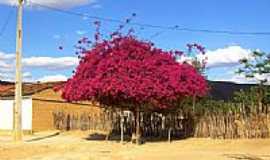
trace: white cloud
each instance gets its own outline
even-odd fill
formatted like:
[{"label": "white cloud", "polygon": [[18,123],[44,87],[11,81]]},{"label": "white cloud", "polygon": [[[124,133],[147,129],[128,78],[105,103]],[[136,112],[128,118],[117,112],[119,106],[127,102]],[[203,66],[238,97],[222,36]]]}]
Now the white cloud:
[{"label": "white cloud", "polygon": [[29,72],[25,72],[24,74],[23,72],[23,77],[27,78],[31,78],[32,76],[33,75]]},{"label": "white cloud", "polygon": [[227,73],[222,72],[222,69],[220,73],[217,69],[216,71],[219,76],[218,78],[214,78],[210,80],[219,81],[226,81],[233,82],[241,84],[255,84],[259,82],[259,80],[268,80],[268,84],[270,84],[270,74],[259,75],[255,75],[255,77],[253,78],[247,78],[243,75],[240,75],[235,73],[236,69],[236,67],[239,63],[239,60],[245,58],[250,59],[254,58],[251,56],[252,50],[248,49],[245,49],[239,46],[230,46],[228,47],[211,51],[207,51],[207,52],[205,56],[208,57],[207,66],[209,68],[227,67]]},{"label": "white cloud", "polygon": [[[24,72],[23,75],[23,80],[29,82],[35,81],[36,80],[36,76],[31,74],[32,70],[39,69],[43,71],[49,75],[40,80],[44,81],[47,79],[58,79],[63,80],[67,79],[62,76],[49,76],[52,71],[55,72],[65,70],[70,70],[77,66],[80,60],[76,57],[27,57],[22,59]],[[0,62],[0,80],[13,81],[14,81],[15,77],[15,54],[9,54],[2,52],[0,52],[1,53]]]},{"label": "white cloud", "polygon": [[253,78],[247,78],[243,75],[240,75],[230,71],[228,72],[223,74],[223,76],[221,77],[211,79],[211,80],[216,81],[224,81],[233,82],[239,84],[255,84],[259,83],[259,80],[267,80],[267,84],[270,85],[270,74],[259,75],[255,75],[255,77]]},{"label": "white cloud", "polygon": [[41,78],[36,81],[43,82],[51,82],[62,81],[66,81],[68,78],[65,76],[60,74],[58,75],[48,75]]},{"label": "white cloud", "polygon": [[4,61],[0,61],[0,68],[6,69],[12,67]]},{"label": "white cloud", "polygon": [[102,7],[102,5],[98,4],[94,4],[92,7],[92,8],[97,9],[103,8]]},{"label": "white cloud", "polygon": [[[70,8],[78,6],[87,5],[87,4],[96,3],[96,0],[28,0],[28,1],[26,0],[26,3],[29,5],[39,4],[53,7],[60,8]],[[13,5],[18,4],[18,0],[0,0],[0,4]]]},{"label": "white cloud", "polygon": [[4,72],[8,71],[12,69],[12,65],[13,61],[15,58],[15,54],[8,54],[0,51],[0,72]]},{"label": "white cloud", "polygon": [[0,80],[4,80],[4,76],[5,77],[3,73],[0,72]]},{"label": "white cloud", "polygon": [[[59,70],[68,69],[77,66],[79,63],[79,59],[76,57],[28,57],[22,59],[23,67],[28,68],[32,68],[34,67],[41,68],[49,70]],[[0,71],[3,70],[9,70],[13,68],[13,71],[15,66],[15,61],[14,54],[6,54],[2,53],[0,60]]]},{"label": "white cloud", "polygon": [[246,78],[242,75],[229,75],[231,76],[227,76],[227,78],[215,78],[210,80],[215,81],[220,81],[229,82],[233,82],[239,84],[255,84],[256,82],[256,80],[252,79],[248,79]]},{"label": "white cloud", "polygon": [[50,57],[32,57],[28,58],[24,58],[23,61],[23,66],[27,68],[31,68],[35,67],[42,68],[50,70],[58,70],[67,69],[77,66],[79,62],[78,58],[74,57],[60,57],[56,58]]},{"label": "white cloud", "polygon": [[[10,81],[14,82],[15,80],[15,73],[13,72],[9,72],[1,73],[0,71],[0,80],[9,81]],[[22,76],[23,77],[23,81],[27,82],[31,82],[33,81],[32,78],[32,74],[29,72],[24,72]]]},{"label": "white cloud", "polygon": [[[216,49],[217,50],[208,50],[204,55],[200,54],[196,57],[200,60],[207,58],[207,65],[206,63],[207,68],[228,67],[227,66],[237,65],[239,64],[239,60],[244,58],[248,58],[248,59],[252,58],[251,56],[251,52],[253,52],[249,49],[245,49],[239,46],[228,46],[228,47]],[[189,57],[185,55],[183,57],[182,55],[178,61],[181,62],[185,61],[188,62],[190,62],[194,59],[191,57]]]},{"label": "white cloud", "polygon": [[[243,58],[251,58],[251,52],[253,52],[249,49],[245,49],[239,46],[229,46],[229,47],[218,49],[212,51],[210,50],[206,52],[205,56],[208,58],[207,63],[207,67],[211,68],[216,67],[221,67],[235,65],[239,64],[239,60]],[[201,58],[203,57],[198,57]]]},{"label": "white cloud", "polygon": [[[24,72],[22,76],[23,76],[23,81],[26,82],[51,82],[62,81],[66,81],[68,78],[65,76],[60,74],[54,75],[46,75],[40,78],[37,78],[37,79],[33,77],[31,72]],[[8,73],[0,73],[0,80],[8,81],[13,82],[15,81],[15,73],[11,73],[12,72]]]},{"label": "white cloud", "polygon": [[8,54],[0,51],[0,60],[10,60],[15,58],[15,54]]},{"label": "white cloud", "polygon": [[61,35],[55,34],[54,36],[53,34],[53,39],[60,39],[61,37]]},{"label": "white cloud", "polygon": [[26,82],[33,82],[33,77],[31,72],[24,72],[23,75],[23,81]]},{"label": "white cloud", "polygon": [[83,30],[78,30],[77,29],[76,34],[80,35],[84,35],[88,32],[87,31]]}]

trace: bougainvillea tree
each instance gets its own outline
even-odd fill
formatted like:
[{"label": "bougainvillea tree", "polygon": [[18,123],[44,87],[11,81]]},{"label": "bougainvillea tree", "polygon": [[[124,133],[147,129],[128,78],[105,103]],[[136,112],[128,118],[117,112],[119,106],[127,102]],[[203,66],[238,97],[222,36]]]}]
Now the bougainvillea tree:
[{"label": "bougainvillea tree", "polygon": [[[89,49],[81,48],[79,55],[81,60],[72,77],[67,82],[62,89],[62,94],[63,98],[69,101],[81,101],[83,100],[96,101],[107,106],[109,106],[128,109],[133,112],[137,120],[136,128],[137,136],[140,136],[139,119],[139,112],[143,110],[163,110],[173,108],[176,101],[180,101],[188,97],[197,96],[204,96],[207,91],[207,83],[204,77],[191,65],[187,63],[180,63],[175,59],[183,53],[179,51],[165,51],[156,47],[152,43],[140,40],[131,34],[123,35],[117,33],[113,33],[110,39],[102,40],[99,37],[99,31],[95,36],[96,42]],[[78,43],[89,43],[88,38],[84,38]]]}]

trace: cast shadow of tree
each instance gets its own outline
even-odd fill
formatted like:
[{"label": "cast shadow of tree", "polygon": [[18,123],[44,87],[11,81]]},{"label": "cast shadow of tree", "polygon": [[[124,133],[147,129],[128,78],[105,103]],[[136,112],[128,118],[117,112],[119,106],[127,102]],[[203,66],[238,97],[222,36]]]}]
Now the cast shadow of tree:
[{"label": "cast shadow of tree", "polygon": [[224,154],[223,156],[227,157],[231,159],[240,160],[268,160],[270,157],[270,155],[258,155],[242,154]]}]

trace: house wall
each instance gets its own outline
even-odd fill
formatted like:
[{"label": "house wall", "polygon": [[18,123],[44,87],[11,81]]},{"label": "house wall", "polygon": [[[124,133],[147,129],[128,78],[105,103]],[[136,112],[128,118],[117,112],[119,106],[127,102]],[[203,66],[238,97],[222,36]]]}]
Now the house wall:
[{"label": "house wall", "polygon": [[[9,131],[13,130],[13,108],[14,100],[0,100],[0,130],[3,131]],[[22,129],[27,131],[31,131],[32,129],[32,99],[30,98],[26,98],[28,99],[23,99],[22,106]]]},{"label": "house wall", "polygon": [[51,130],[55,130],[53,113],[56,112],[62,112],[67,113],[71,115],[75,115],[80,116],[81,114],[96,115],[100,114],[104,111],[96,105],[89,103],[84,102],[78,103],[69,103],[64,101],[61,97],[60,93],[57,93],[52,90],[54,89],[48,89],[33,95],[33,132]]}]

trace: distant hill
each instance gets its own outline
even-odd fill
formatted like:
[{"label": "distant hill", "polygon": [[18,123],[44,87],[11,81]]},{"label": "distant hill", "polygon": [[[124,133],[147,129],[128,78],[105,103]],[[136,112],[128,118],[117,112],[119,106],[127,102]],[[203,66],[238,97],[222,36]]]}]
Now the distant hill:
[{"label": "distant hill", "polygon": [[[210,91],[209,96],[213,98],[215,100],[222,100],[227,101],[232,100],[235,92],[241,90],[241,89],[245,90],[255,85],[250,84],[236,84],[232,82],[213,81],[209,81]],[[58,82],[52,83],[54,82],[50,83],[35,83],[31,84],[31,83],[24,84],[24,89],[25,87],[30,94],[39,88],[53,87],[55,84],[60,84],[65,82]],[[15,85],[12,82],[0,81],[0,86]],[[13,89],[9,91],[11,93],[0,93],[1,96],[1,94],[6,95],[6,94],[11,95],[14,91],[14,87],[10,87]]]},{"label": "distant hill", "polygon": [[5,81],[1,81],[0,79],[0,85],[10,85],[15,83]]},{"label": "distant hill", "polygon": [[232,100],[235,92],[237,91],[249,89],[251,87],[256,85],[254,84],[238,84],[231,82],[213,81],[209,81],[209,85],[211,89],[209,95],[211,97],[215,100],[222,100],[227,101]]}]

